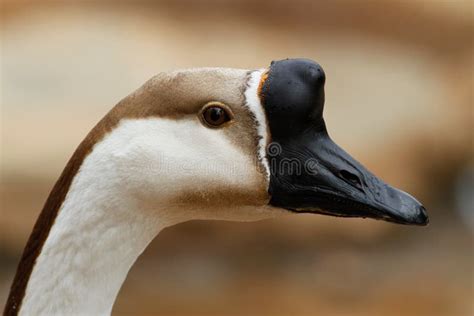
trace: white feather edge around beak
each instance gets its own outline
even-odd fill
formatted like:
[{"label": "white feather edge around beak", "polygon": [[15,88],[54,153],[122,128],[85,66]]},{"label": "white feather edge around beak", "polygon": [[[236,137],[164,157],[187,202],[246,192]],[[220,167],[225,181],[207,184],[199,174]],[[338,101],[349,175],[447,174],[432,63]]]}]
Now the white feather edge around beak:
[{"label": "white feather edge around beak", "polygon": [[268,160],[266,156],[266,148],[269,143],[268,126],[266,116],[264,112],[264,109],[259,97],[258,92],[262,76],[267,70],[265,69],[260,69],[251,72],[247,84],[247,88],[245,92],[245,104],[254,116],[257,127],[257,131],[259,139],[258,147],[258,159],[263,165],[267,175],[267,179],[270,180],[270,169]]}]

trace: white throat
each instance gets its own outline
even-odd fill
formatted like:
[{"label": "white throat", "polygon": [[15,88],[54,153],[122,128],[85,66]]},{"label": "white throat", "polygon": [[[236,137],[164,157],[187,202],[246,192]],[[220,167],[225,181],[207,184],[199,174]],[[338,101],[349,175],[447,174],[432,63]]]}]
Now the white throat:
[{"label": "white throat", "polygon": [[126,199],[120,189],[119,180],[113,170],[97,170],[99,166],[97,159],[102,155],[96,151],[101,149],[97,148],[84,162],[72,185],[34,267],[20,311],[22,315],[109,315],[115,299],[128,271],[141,253],[162,228],[169,225],[130,199]]},{"label": "white throat", "polygon": [[[247,205],[238,210],[224,210],[218,215],[214,209],[206,213],[198,209],[189,209],[177,202],[176,198],[186,190],[200,185],[205,186],[209,183],[237,190],[242,187],[258,186],[250,159],[233,147],[223,134],[202,127],[197,119],[173,120],[152,118],[122,121],[113,131],[97,144],[86,158],[74,179],[33,269],[20,310],[21,315],[107,315],[111,313],[113,304],[130,268],[146,247],[163,228],[187,220],[197,218],[208,218],[254,220],[275,216],[280,213],[264,206]],[[208,170],[194,169],[183,172],[182,167],[175,163],[168,164],[163,170],[163,163],[181,161],[185,156],[200,157],[209,157],[208,152],[213,154],[212,166],[228,166],[233,161],[232,170]],[[213,144],[207,142],[199,143],[199,139],[209,139],[212,133]],[[190,137],[176,137],[184,130],[188,131]],[[215,176],[212,181],[208,178],[210,174]]]},{"label": "white throat", "polygon": [[[116,296],[129,270],[140,254],[164,226],[159,220],[140,212],[129,212],[133,208],[119,199],[106,196],[97,196],[92,191],[99,189],[92,185],[90,193],[80,197],[71,195],[62,209],[37,261],[29,282],[21,309],[21,315],[106,315],[110,314]],[[79,197],[82,204],[77,203]]]}]

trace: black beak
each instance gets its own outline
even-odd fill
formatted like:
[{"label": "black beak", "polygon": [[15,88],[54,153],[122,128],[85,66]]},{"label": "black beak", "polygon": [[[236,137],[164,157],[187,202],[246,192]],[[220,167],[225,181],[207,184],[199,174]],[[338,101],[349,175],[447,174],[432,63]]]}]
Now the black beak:
[{"label": "black beak", "polygon": [[368,217],[403,224],[426,225],[429,220],[424,207],[415,198],[404,192],[388,185],[375,176],[331,140],[327,132],[323,118],[325,74],[320,66],[311,60],[301,59],[288,59],[280,61],[273,62],[262,85],[260,96],[264,105],[272,137],[272,141],[267,150],[271,173],[270,188],[271,199],[270,204],[296,212],[313,213],[346,217]]}]

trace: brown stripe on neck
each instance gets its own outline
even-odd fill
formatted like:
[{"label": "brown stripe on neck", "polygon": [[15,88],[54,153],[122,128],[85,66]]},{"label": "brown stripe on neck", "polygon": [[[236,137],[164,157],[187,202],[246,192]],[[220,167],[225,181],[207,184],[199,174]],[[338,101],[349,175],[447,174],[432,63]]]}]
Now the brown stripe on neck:
[{"label": "brown stripe on neck", "polygon": [[69,190],[72,182],[84,160],[92,150],[95,144],[99,142],[103,137],[115,127],[122,118],[127,117],[136,117],[147,116],[149,113],[142,107],[137,104],[137,98],[148,95],[142,92],[146,86],[144,86],[119,102],[89,133],[76,149],[50,193],[42,210],[35,224],[32,232],[25,247],[16,272],[4,310],[4,315],[9,316],[16,316],[19,312],[33,268],[52,227]]},{"label": "brown stripe on neck", "polygon": [[117,125],[120,120],[125,117],[140,117],[150,115],[149,111],[140,104],[147,103],[150,93],[146,93],[147,88],[150,84],[151,80],[146,84],[117,104],[89,133],[76,149],[50,193],[42,210],[35,224],[32,232],[25,247],[16,272],[4,310],[4,315],[13,316],[18,314],[26,291],[27,285],[37,259],[53,225],[60,209],[65,199],[73,180],[84,160],[92,150],[93,146],[98,142]]},{"label": "brown stripe on neck", "polygon": [[108,115],[102,119],[80,144],[68,162],[60,177],[55,184],[35,224],[32,232],[25,247],[13,281],[4,311],[4,315],[12,316],[18,314],[33,268],[58,214],[60,208],[64,201],[71,184],[86,156],[91,152],[94,145],[103,138],[105,134],[113,128],[118,122],[117,118]]}]

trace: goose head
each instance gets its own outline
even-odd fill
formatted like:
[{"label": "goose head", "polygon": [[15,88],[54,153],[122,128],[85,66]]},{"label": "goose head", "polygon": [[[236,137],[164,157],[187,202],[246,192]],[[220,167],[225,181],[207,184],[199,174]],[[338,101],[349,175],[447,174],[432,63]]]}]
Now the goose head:
[{"label": "goose head", "polygon": [[428,220],[424,207],[412,196],[383,182],[333,142],[328,134],[323,116],[325,75],[322,67],[313,61],[305,59],[288,59],[271,63],[270,68],[253,71],[224,69],[198,69],[158,75],[118,105],[109,115],[119,122],[109,137],[105,151],[119,178],[120,190],[150,208],[164,203],[175,211],[165,215],[177,222],[191,219],[257,220],[285,213],[311,213],[345,217],[366,217],[404,224],[425,225]]},{"label": "goose head", "polygon": [[424,208],[415,198],[384,183],[334,143],[328,135],[323,117],[325,75],[321,67],[313,61],[304,59],[289,59],[271,63],[269,68],[251,71],[233,69],[207,68],[159,74],[116,105],[92,130],[76,150],[51,192],[30,236],[18,268],[5,309],[5,315],[44,315],[110,314],[114,300],[128,271],[143,250],[163,228],[184,221],[196,219],[212,219],[249,221],[278,216],[283,214],[310,213],[348,217],[366,217],[404,224],[425,225],[429,221]]}]

